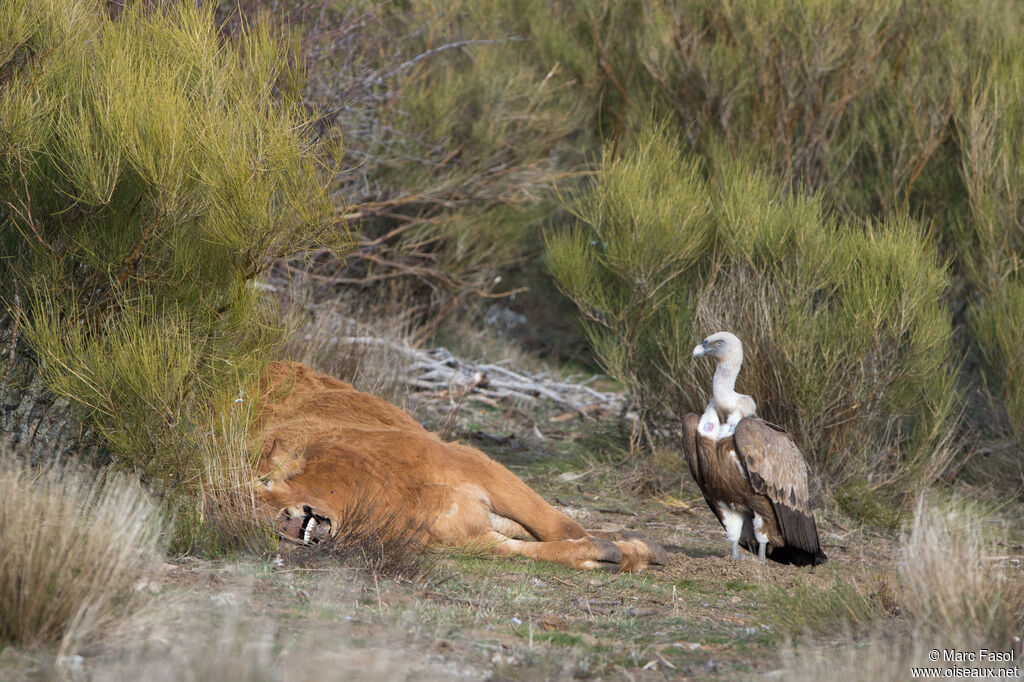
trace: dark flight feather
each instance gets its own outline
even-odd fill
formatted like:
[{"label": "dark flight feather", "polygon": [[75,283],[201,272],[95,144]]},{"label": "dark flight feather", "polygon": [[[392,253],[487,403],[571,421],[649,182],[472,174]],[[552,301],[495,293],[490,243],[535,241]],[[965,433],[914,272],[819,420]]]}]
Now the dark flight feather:
[{"label": "dark flight feather", "polygon": [[820,548],[816,524],[810,507],[807,466],[802,454],[788,433],[779,427],[756,417],[746,417],[738,423],[734,437],[737,452],[747,468],[750,482],[755,492],[765,495],[771,500],[779,526],[787,546],[802,550],[813,556],[815,564],[823,563],[827,557]]}]

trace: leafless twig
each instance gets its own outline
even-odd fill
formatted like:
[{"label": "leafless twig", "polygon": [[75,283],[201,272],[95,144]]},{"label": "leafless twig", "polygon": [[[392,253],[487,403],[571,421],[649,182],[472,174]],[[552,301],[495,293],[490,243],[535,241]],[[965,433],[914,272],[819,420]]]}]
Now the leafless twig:
[{"label": "leafless twig", "polygon": [[476,363],[458,358],[444,348],[424,350],[413,348],[389,339],[369,336],[350,336],[337,339],[340,345],[371,345],[385,347],[408,362],[402,381],[414,390],[445,392],[454,397],[479,397],[491,400],[507,400],[530,401],[544,399],[584,415],[592,413],[599,407],[613,413],[621,407],[623,397],[616,393],[600,392],[583,384],[563,380],[544,374],[529,374],[494,363]]}]

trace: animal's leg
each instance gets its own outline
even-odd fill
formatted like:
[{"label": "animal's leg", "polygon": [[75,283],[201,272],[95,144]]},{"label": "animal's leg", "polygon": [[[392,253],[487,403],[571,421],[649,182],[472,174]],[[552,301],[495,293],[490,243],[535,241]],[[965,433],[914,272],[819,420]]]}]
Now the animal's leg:
[{"label": "animal's leg", "polygon": [[733,541],[731,544],[731,559],[734,561],[738,561],[740,558],[739,545],[738,541]]},{"label": "animal's leg", "polygon": [[622,550],[616,543],[593,537],[551,541],[524,541],[507,538],[494,530],[481,534],[475,541],[488,546],[498,555],[521,555],[532,559],[555,562],[586,570],[600,569],[614,572],[631,569],[623,562],[624,556]]},{"label": "animal's leg", "polygon": [[[582,526],[554,508],[516,476],[499,464],[489,461],[492,466],[492,484],[487,486],[486,493],[492,511],[491,526],[497,533],[508,534],[503,525],[495,525],[495,518],[522,528],[542,543],[593,538]],[[602,538],[612,541],[622,554],[620,570],[639,570],[650,564],[665,564],[666,554],[661,546],[634,533],[619,533]]]},{"label": "animal's leg", "polygon": [[510,538],[509,534],[530,536],[520,524],[503,515],[494,512],[491,502],[484,490],[474,484],[455,488],[441,487],[431,490],[437,497],[437,505],[441,510],[431,525],[431,535],[444,544],[482,546],[497,554],[504,555],[518,554],[537,560],[543,560],[566,564],[581,569],[601,568],[613,571],[621,570],[622,552],[614,543],[586,536],[585,531],[582,538],[564,539],[545,542]]},{"label": "animal's leg", "polygon": [[650,563],[664,563],[664,551],[654,543],[648,543],[635,534],[621,533],[612,541],[584,533],[582,537],[539,541],[519,523],[495,512],[486,495],[476,485],[444,490],[448,511],[439,515],[432,528],[448,544],[484,544],[499,554],[517,554],[536,559],[566,564],[581,569],[601,569],[613,571],[628,571],[641,570]]},{"label": "animal's leg", "polygon": [[759,547],[758,556],[761,563],[766,563],[766,552],[767,542],[759,542]]},{"label": "animal's leg", "polygon": [[489,502],[492,511],[519,524],[538,540],[547,541],[584,538],[588,534],[582,526],[554,508],[521,480],[502,465],[465,446],[454,444],[446,444],[451,448],[462,451],[467,478],[480,487]]}]

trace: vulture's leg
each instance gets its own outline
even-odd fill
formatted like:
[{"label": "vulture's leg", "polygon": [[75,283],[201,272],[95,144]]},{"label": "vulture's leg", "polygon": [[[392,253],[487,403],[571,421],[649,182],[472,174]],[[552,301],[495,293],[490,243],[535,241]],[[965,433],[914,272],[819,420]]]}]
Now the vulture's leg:
[{"label": "vulture's leg", "polygon": [[769,541],[769,537],[764,531],[764,520],[760,514],[755,513],[753,519],[754,534],[759,546],[758,556],[762,564],[766,563],[766,547]]},{"label": "vulture's leg", "polygon": [[723,502],[719,502],[720,518],[726,531],[726,535],[732,546],[732,558],[734,561],[740,559],[739,548],[739,544],[741,537],[744,524],[744,519],[743,515],[739,513],[730,505]]}]

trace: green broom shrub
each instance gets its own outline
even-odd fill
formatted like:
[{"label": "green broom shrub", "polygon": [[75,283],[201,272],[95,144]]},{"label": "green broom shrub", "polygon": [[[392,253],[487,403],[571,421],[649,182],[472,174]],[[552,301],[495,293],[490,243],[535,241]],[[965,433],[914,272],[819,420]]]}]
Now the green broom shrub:
[{"label": "green broom shrub", "polygon": [[96,3],[80,0],[1,0],[0,5],[0,265],[4,270],[0,291],[10,314],[17,315],[40,374],[53,392],[71,402],[86,425],[107,444],[117,466],[138,471],[155,488],[173,496],[200,488],[206,471],[201,444],[216,412],[247,394],[282,338],[280,322],[257,285],[259,276],[276,258],[312,246],[345,247],[345,233],[337,229],[329,183],[332,150],[317,142],[298,97],[299,77],[281,40],[264,20],[248,24],[230,40],[219,34],[212,11],[192,3],[132,4],[112,20]]},{"label": "green broom shrub", "polygon": [[1024,141],[1019,134],[1024,121],[1024,68],[1018,58],[1024,42],[1018,38],[997,40],[988,55],[976,65],[970,90],[972,96],[957,110],[957,125],[963,154],[961,168],[969,199],[969,215],[958,223],[959,259],[974,295],[965,301],[973,346],[978,351],[984,378],[996,404],[1004,409],[1008,427],[1018,441],[1024,433],[1024,354],[1020,341],[1020,331],[1024,322],[1024,160]]},{"label": "green broom shrub", "polygon": [[606,370],[628,388],[642,414],[651,424],[676,428],[685,412],[701,411],[709,398],[711,365],[691,361],[692,347],[708,334],[722,329],[735,332],[744,342],[745,360],[737,390],[753,395],[762,417],[791,429],[816,472],[838,484],[856,479],[906,490],[931,482],[945,470],[954,452],[948,442],[958,414],[951,318],[943,303],[950,276],[927,231],[899,212],[880,224],[843,224],[829,217],[820,200],[787,193],[781,183],[719,147],[710,165],[679,149],[678,137],[665,125],[648,125],[619,156],[607,152],[591,184],[566,198],[579,220],[575,229],[552,236],[548,242],[550,264],[555,276],[580,309],[589,338]]}]

